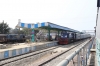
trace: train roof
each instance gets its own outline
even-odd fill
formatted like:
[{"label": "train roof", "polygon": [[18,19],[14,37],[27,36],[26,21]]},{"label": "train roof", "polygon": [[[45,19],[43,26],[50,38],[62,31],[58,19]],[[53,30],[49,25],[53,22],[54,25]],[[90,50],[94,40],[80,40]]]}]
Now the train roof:
[{"label": "train roof", "polygon": [[0,36],[12,35],[25,35],[23,34],[0,34]]},{"label": "train roof", "polygon": [[0,34],[0,36],[6,36],[8,34]]}]

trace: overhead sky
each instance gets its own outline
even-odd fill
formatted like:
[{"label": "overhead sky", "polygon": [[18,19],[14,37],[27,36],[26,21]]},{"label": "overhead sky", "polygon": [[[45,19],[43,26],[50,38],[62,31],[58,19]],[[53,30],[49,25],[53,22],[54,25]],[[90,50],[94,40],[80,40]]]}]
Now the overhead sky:
[{"label": "overhead sky", "polygon": [[50,22],[63,26],[78,30],[80,31],[85,30],[93,30],[96,22],[97,6],[96,8],[97,2],[96,0],[0,0],[0,21],[1,23],[4,19],[4,22],[7,22],[11,28],[15,28],[15,27],[18,23],[18,19],[21,19],[22,22],[29,23],[46,22]]}]

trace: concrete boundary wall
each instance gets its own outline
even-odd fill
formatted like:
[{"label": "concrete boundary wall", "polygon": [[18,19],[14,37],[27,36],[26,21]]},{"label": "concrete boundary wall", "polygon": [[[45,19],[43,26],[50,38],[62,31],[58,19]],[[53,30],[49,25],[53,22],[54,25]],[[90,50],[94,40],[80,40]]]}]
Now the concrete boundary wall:
[{"label": "concrete boundary wall", "polygon": [[98,38],[96,38],[96,55],[97,61],[97,65],[100,66],[100,39]]},{"label": "concrete boundary wall", "polygon": [[[45,44],[33,46],[21,48],[17,48],[8,50],[0,51],[0,60],[5,59],[16,56],[20,55],[31,52],[44,49],[55,46],[57,45],[57,41],[55,42],[49,42]],[[43,53],[43,55],[44,55],[44,54]]]}]

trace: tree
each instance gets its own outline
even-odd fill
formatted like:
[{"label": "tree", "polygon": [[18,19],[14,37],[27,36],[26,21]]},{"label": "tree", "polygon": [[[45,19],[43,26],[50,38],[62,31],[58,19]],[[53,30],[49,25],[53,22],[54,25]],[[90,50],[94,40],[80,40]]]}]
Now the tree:
[{"label": "tree", "polygon": [[1,24],[0,22],[0,34],[5,34],[9,33],[10,29],[10,28],[7,23],[4,23],[4,20]]},{"label": "tree", "polygon": [[26,35],[30,35],[32,31],[32,29],[26,28],[22,28],[22,30]]},{"label": "tree", "polygon": [[18,32],[18,29],[10,29],[10,32],[8,33],[13,34],[18,34],[19,30]]},{"label": "tree", "polygon": [[[20,29],[16,28],[14,29],[10,29],[10,32],[8,33],[13,34],[20,34],[31,35],[32,33],[32,29],[27,28],[23,28],[19,30]],[[34,30],[34,35],[36,35],[39,31],[40,30]]]},{"label": "tree", "polygon": [[22,30],[17,29],[15,28],[16,29],[11,29],[9,33],[12,34],[24,34],[26,33]]},{"label": "tree", "polygon": [[11,29],[10,32],[10,34],[21,34],[30,35],[32,31],[32,29],[24,28],[20,29],[20,30],[17,28],[13,29]]},{"label": "tree", "polygon": [[[24,32],[25,35],[31,35],[32,31],[32,29],[27,28],[23,28],[21,32]],[[34,30],[34,35],[36,35],[39,31],[40,30]]]}]

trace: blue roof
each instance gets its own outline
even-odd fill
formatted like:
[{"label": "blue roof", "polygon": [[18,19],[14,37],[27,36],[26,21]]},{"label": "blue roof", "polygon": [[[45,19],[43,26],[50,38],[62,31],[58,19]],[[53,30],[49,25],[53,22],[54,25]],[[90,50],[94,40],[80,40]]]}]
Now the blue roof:
[{"label": "blue roof", "polygon": [[65,30],[73,32],[79,32],[79,31],[66,27],[65,27],[58,25],[48,22],[36,23],[38,24],[27,23],[19,22],[17,26],[20,27],[25,28],[23,27],[30,28],[36,28],[47,27],[45,26],[49,27],[48,26],[51,28],[54,28],[62,30]]},{"label": "blue roof", "polygon": [[50,24],[48,24],[51,28],[55,28],[65,30],[73,32],[79,32],[79,31],[66,27],[61,26],[48,22]]}]

